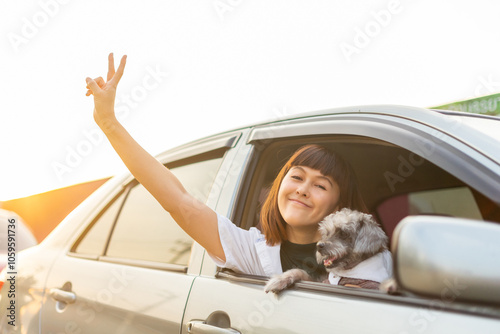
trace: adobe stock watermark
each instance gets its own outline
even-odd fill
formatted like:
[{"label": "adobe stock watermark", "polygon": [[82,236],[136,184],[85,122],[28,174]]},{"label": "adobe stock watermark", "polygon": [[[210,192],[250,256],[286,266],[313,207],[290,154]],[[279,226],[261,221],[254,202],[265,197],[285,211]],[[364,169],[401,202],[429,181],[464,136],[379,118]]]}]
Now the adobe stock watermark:
[{"label": "adobe stock watermark", "polygon": [[294,114],[290,112],[286,106],[280,107],[276,107],[272,108],[272,117],[267,121],[272,122],[271,126],[267,127],[264,135],[265,139],[259,140],[255,145],[255,149],[258,151],[265,149],[275,138],[278,133],[283,126],[283,123],[279,122],[280,119],[285,118]]},{"label": "adobe stock watermark", "polygon": [[[96,127],[91,129],[83,130],[82,133],[84,138],[80,140],[73,146],[65,145],[66,153],[63,161],[52,161],[51,166],[59,181],[62,181],[64,176],[80,166],[86,157],[90,156],[96,147],[100,146],[104,140],[104,134]],[[152,91],[158,88],[168,75],[168,72],[164,72],[157,66],[153,68],[149,66],[145,68],[147,73],[143,78],[141,84],[134,86],[128,94],[122,94],[116,99],[115,108],[115,114],[120,122],[129,117],[131,111],[139,106],[149,95]]]},{"label": "adobe stock watermark", "polygon": [[237,161],[235,161],[228,165],[222,165],[218,170],[208,170],[208,180],[212,180],[214,181],[209,181],[202,185],[193,189],[189,189],[189,193],[192,195],[190,201],[181,203],[179,207],[181,216],[185,219],[189,219],[199,210],[205,208],[205,204],[209,201],[211,194],[217,194],[221,192],[227,178],[236,177],[240,174],[243,164]]},{"label": "adobe stock watermark", "polygon": [[382,31],[390,25],[395,15],[402,13],[403,8],[399,0],[390,0],[385,9],[370,12],[371,20],[365,23],[363,27],[358,26],[354,28],[355,35],[351,43],[347,42],[341,42],[339,45],[341,51],[343,55],[348,62],[351,62],[354,55],[358,55],[371,44],[372,41],[382,33]]},{"label": "adobe stock watermark", "polygon": [[279,299],[275,294],[271,293],[266,295],[263,299],[253,301],[253,311],[248,313],[244,319],[240,315],[234,319],[234,327],[243,332],[247,331],[251,331],[252,328],[261,327],[265,324],[266,319],[271,318],[276,311],[277,307],[283,303],[284,303],[284,299]]},{"label": "adobe stock watermark", "polygon": [[[445,133],[435,129],[433,129],[430,135],[425,138],[419,138],[414,140],[416,147],[414,152],[408,151],[406,155],[399,154],[398,159],[397,167],[395,170],[385,171],[383,176],[392,192],[395,192],[397,184],[403,183],[416,172],[417,168],[423,164],[429,158],[435,154],[439,146],[450,142],[451,138]],[[450,130],[457,133],[462,125],[462,119],[456,118],[450,118],[446,121],[450,124]]]},{"label": "adobe stock watermark", "polygon": [[474,90],[474,98],[469,99],[462,101],[450,103],[439,107],[441,109],[453,110],[478,114],[495,115],[500,115],[500,82],[493,78],[492,73],[487,76],[478,76],[477,79],[478,83]]},{"label": "adobe stock watermark", "polygon": [[478,77],[479,84],[476,87],[474,92],[476,97],[480,98],[479,97],[487,95],[495,94],[494,96],[482,98],[468,103],[463,103],[459,104],[460,110],[482,114],[498,114],[499,112],[500,96],[496,95],[500,92],[500,81],[496,81],[491,73],[487,77],[481,76]]},{"label": "adobe stock watermark", "polygon": [[478,76],[478,78],[479,84],[476,86],[475,91],[475,96],[478,97],[485,95],[487,95],[500,92],[500,81],[495,81],[492,74],[490,74],[486,77],[482,76]]},{"label": "adobe stock watermark", "polygon": [[[81,326],[84,325],[84,328],[88,328],[89,324],[99,317],[99,314],[105,310],[105,305],[112,305],[116,295],[124,294],[130,282],[134,281],[136,277],[132,275],[125,267],[120,270],[116,269],[111,270],[111,277],[106,286],[98,290],[94,298],[84,299],[78,304],[74,312],[76,316],[64,324],[65,333],[82,333],[83,331]],[[49,334],[53,334],[55,332],[49,332]]]},{"label": "adobe stock watermark", "polygon": [[38,4],[40,8],[32,15],[28,17],[23,17],[21,20],[21,26],[18,32],[8,32],[7,37],[12,47],[17,54],[21,47],[27,44],[38,35],[41,30],[49,24],[50,20],[57,16],[60,10],[61,6],[68,4],[70,0],[39,0]]},{"label": "adobe stock watermark", "polygon": [[399,334],[424,333],[438,318],[438,312],[446,308],[450,307],[463,292],[468,288],[467,285],[461,284],[456,277],[453,281],[446,279],[443,281],[445,288],[443,288],[440,294],[440,298],[429,301],[428,307],[419,309],[410,314],[408,319],[408,323],[412,332],[404,331],[399,332]]},{"label": "adobe stock watermark", "polygon": [[[450,142],[451,138],[444,133],[438,130],[432,130],[431,134],[427,139],[421,138],[414,141],[417,147],[415,153],[411,152],[404,156],[399,154],[398,159],[397,169],[384,172],[384,177],[388,185],[393,193],[396,189],[397,184],[403,183],[414,174],[418,167],[424,163],[426,158],[430,157],[436,153],[436,149],[443,143]],[[491,112],[496,110],[500,101],[500,97],[496,96],[491,97],[480,101],[465,102],[452,105],[451,110],[479,113]],[[496,81],[491,73],[487,76],[478,76],[478,83],[475,89],[475,93],[476,97],[496,93],[500,91],[500,81]],[[446,120],[452,132],[460,132],[459,129],[463,122],[462,118],[450,117]]]},{"label": "adobe stock watermark", "polygon": [[240,6],[243,1],[244,0],[216,0],[214,1],[213,2],[213,6],[218,16],[221,21],[225,21],[226,17],[226,15],[233,12],[236,8]]}]

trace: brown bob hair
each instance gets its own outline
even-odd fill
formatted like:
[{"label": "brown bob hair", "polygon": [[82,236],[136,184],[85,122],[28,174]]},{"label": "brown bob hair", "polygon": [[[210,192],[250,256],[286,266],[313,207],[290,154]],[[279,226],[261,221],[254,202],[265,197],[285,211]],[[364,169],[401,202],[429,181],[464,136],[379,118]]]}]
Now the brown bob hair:
[{"label": "brown bob hair", "polygon": [[286,223],[282,217],[278,207],[278,193],[283,179],[291,168],[297,166],[302,166],[311,168],[320,171],[323,175],[332,177],[340,188],[339,209],[344,208],[348,208],[364,212],[368,211],[358,189],[356,177],[352,168],[341,156],[325,147],[313,144],[304,146],[300,148],[293,154],[282,168],[273,183],[269,193],[261,209],[260,224],[262,231],[265,236],[267,244],[273,246],[281,243],[287,239],[286,234]]}]

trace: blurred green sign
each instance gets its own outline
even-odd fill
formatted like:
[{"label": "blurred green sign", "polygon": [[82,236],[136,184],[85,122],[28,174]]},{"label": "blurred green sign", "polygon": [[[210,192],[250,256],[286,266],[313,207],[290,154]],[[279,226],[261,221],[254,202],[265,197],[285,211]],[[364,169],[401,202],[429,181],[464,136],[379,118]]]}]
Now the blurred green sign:
[{"label": "blurred green sign", "polygon": [[495,94],[472,99],[461,101],[456,102],[444,105],[430,108],[435,109],[452,110],[479,114],[494,115],[500,115],[500,93]]}]

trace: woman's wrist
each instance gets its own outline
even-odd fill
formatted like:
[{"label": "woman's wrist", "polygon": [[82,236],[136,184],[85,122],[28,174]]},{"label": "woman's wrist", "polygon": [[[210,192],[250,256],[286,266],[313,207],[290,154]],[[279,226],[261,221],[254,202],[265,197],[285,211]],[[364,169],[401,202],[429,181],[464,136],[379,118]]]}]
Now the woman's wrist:
[{"label": "woman's wrist", "polygon": [[96,123],[102,131],[106,134],[110,134],[114,132],[119,124],[120,124],[116,117],[115,116],[113,112],[111,116],[103,117],[94,116],[94,119]]}]

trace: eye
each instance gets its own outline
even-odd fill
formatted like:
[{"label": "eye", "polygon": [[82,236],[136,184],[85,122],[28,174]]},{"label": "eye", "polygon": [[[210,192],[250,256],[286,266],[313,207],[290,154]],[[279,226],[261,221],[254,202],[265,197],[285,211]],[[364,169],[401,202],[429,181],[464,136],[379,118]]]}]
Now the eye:
[{"label": "eye", "polygon": [[326,187],[320,184],[319,184],[315,186],[317,186],[317,187],[323,190],[326,190]]},{"label": "eye", "polygon": [[338,232],[337,233],[339,238],[344,239],[348,239],[349,237],[349,233],[345,232],[347,231],[342,230],[338,230]]},{"label": "eye", "polygon": [[297,180],[301,181],[302,179],[300,176],[296,175],[292,175],[291,178]]}]

